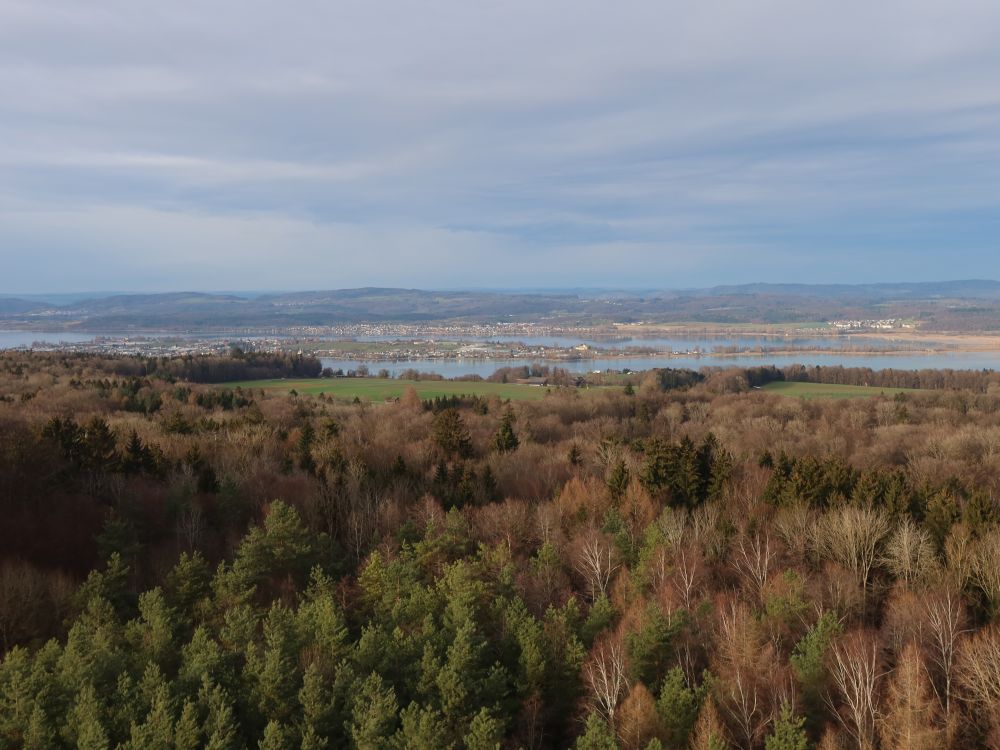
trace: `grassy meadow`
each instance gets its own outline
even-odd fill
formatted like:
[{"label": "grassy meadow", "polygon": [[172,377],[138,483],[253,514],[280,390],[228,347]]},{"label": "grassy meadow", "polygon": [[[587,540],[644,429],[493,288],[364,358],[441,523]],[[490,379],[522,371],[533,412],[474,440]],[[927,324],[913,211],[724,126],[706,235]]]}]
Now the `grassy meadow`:
[{"label": "grassy meadow", "polygon": [[422,399],[459,395],[493,397],[515,400],[538,400],[544,397],[549,388],[529,385],[465,381],[420,381],[374,378],[318,378],[314,379],[279,379],[246,381],[227,383],[227,387],[237,387],[287,393],[294,390],[298,393],[315,395],[324,394],[338,398],[377,401],[401,397],[406,389],[412,386]]}]

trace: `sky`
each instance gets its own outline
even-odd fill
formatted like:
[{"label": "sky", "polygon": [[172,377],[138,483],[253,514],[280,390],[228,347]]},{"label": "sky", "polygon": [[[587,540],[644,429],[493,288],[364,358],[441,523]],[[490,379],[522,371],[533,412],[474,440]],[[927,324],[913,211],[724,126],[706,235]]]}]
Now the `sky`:
[{"label": "sky", "polygon": [[0,0],[0,293],[202,290],[290,290],[377,286],[440,288],[561,287],[678,288],[761,281],[849,282],[1000,278],[1000,4],[992,0],[701,0],[697,2],[556,0],[299,0],[289,3],[217,0]]}]

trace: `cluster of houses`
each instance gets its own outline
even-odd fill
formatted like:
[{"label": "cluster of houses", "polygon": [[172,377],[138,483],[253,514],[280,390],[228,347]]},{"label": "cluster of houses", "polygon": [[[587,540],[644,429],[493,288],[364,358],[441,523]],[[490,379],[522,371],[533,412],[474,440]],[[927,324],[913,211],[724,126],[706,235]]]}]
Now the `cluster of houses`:
[{"label": "cluster of houses", "polygon": [[890,330],[898,328],[913,328],[913,325],[905,323],[897,319],[867,319],[865,320],[843,320],[829,321],[827,324],[839,330]]}]

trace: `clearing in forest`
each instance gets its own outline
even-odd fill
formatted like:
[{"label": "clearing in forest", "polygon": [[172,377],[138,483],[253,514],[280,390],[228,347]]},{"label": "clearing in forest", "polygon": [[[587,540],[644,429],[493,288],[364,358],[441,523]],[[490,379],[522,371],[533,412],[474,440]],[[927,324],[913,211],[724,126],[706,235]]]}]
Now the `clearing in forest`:
[{"label": "clearing in forest", "polygon": [[401,397],[406,389],[411,385],[422,399],[451,396],[496,396],[502,399],[523,400],[541,400],[551,388],[531,385],[470,381],[425,380],[419,381],[378,378],[318,378],[314,379],[279,379],[244,381],[224,384],[228,387],[240,387],[244,389],[261,389],[286,393],[294,389],[297,393],[314,395],[325,394],[339,398],[378,401]]}]

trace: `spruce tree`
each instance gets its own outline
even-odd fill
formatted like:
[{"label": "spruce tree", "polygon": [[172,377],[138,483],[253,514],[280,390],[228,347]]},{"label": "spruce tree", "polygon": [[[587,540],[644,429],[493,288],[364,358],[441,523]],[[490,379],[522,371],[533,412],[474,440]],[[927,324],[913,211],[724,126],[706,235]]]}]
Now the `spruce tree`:
[{"label": "spruce tree", "polygon": [[630,476],[629,471],[624,461],[620,460],[614,466],[608,475],[606,483],[611,497],[614,501],[620,500],[624,493],[628,485]]},{"label": "spruce tree", "polygon": [[492,445],[494,450],[498,453],[507,453],[516,450],[519,445],[519,440],[513,429],[513,424],[515,420],[515,415],[509,406],[503,416],[499,427],[493,438]]},{"label": "spruce tree", "polygon": [[470,436],[462,418],[455,408],[447,408],[440,412],[435,419],[433,433],[433,440],[445,455],[462,458],[466,458],[472,455],[472,448]]}]

